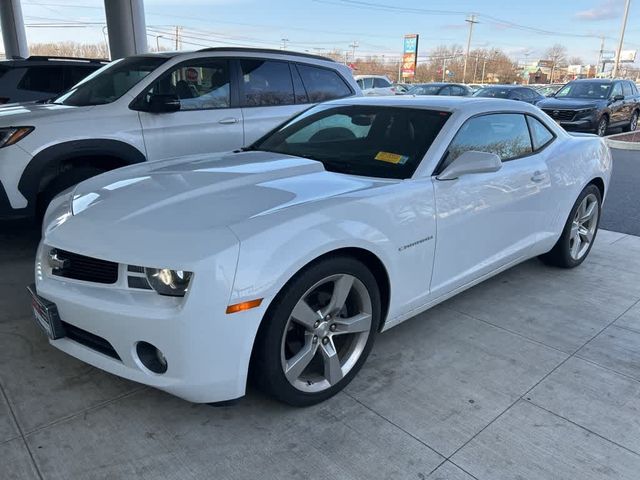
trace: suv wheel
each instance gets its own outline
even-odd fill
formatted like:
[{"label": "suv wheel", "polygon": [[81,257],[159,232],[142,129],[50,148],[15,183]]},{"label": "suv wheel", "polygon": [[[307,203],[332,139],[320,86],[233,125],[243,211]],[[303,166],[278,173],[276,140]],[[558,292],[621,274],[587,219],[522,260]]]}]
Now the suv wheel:
[{"label": "suv wheel", "polygon": [[49,204],[53,198],[63,191],[87,179],[104,172],[104,170],[90,166],[86,166],[71,169],[54,178],[38,196],[37,205],[37,218],[39,221],[43,218]]},{"label": "suv wheel", "polygon": [[622,129],[626,132],[632,132],[636,130],[638,123],[639,113],[637,110],[633,112],[629,124]]},{"label": "suv wheel", "polygon": [[598,123],[598,124],[596,132],[598,136],[603,137],[606,135],[608,129],[609,121],[608,117],[605,115],[603,116],[602,116]]}]

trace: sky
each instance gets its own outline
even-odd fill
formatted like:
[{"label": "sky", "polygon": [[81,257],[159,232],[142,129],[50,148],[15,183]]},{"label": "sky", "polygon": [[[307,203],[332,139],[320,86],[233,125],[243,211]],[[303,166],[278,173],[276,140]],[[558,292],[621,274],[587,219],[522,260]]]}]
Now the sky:
[{"label": "sky", "polygon": [[[426,55],[430,49],[443,44],[466,46],[468,31],[467,17],[474,12],[479,22],[474,27],[472,48],[499,47],[517,61],[542,59],[547,47],[559,42],[567,47],[569,57],[581,57],[585,63],[595,63],[600,49],[600,36],[605,36],[605,51],[614,51],[617,47],[625,0],[456,0],[404,0],[400,2],[392,0],[144,0],[149,46],[174,49],[173,33],[176,26],[182,27],[183,49],[196,49],[202,46],[252,46],[268,48],[281,48],[284,37],[288,49],[318,53],[335,49],[352,52],[356,41],[356,56],[378,54],[390,59],[400,57],[403,34],[420,33],[419,55]],[[105,41],[103,26],[105,22],[103,0],[21,0],[29,42],[41,42],[70,40],[95,43]],[[640,50],[640,0],[632,0],[624,49]]]}]

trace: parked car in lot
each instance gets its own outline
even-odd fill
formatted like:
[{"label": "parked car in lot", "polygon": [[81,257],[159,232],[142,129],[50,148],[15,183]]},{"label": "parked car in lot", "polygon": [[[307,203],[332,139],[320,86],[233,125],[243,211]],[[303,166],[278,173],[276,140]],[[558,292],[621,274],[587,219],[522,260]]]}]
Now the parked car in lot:
[{"label": "parked car in lot", "polygon": [[0,61],[0,104],[45,100],[56,96],[69,89],[86,77],[108,63],[107,60],[59,57],[37,56],[31,56],[25,59],[14,59]]},{"label": "parked car in lot", "polygon": [[627,80],[587,79],[582,79],[569,82],[552,97],[543,100],[538,103],[538,107],[559,123],[563,127],[568,130],[583,131],[596,133],[600,136],[604,136],[610,127],[622,127],[624,131],[636,130],[640,113],[640,94],[635,84]]},{"label": "parked car in lot", "polygon": [[392,86],[395,90],[395,94],[403,94],[407,92],[412,86],[412,84],[406,83],[393,83]]},{"label": "parked car in lot", "polygon": [[552,84],[548,85],[542,85],[535,87],[538,92],[545,97],[551,97],[555,95],[565,84]]},{"label": "parked car in lot", "polygon": [[276,397],[295,406],[320,402],[344,388],[364,364],[377,334],[528,258],[541,255],[544,261],[560,267],[576,267],[588,256],[597,232],[603,198],[608,191],[612,159],[604,140],[594,136],[571,136],[538,109],[526,103],[495,99],[405,96],[345,98],[313,107],[248,147],[234,152],[186,157],[130,166],[92,178],[54,199],[44,220],[42,241],[37,252],[33,298],[36,318],[50,337],[53,346],[98,368],[169,392],[193,402],[214,402],[242,397],[250,368],[258,384]]},{"label": "parked car in lot", "polygon": [[6,106],[0,118],[0,217],[26,217],[42,211],[57,193],[84,179],[108,170],[148,160],[160,160],[182,155],[231,150],[251,143],[294,114],[322,101],[362,94],[347,67],[323,57],[276,50],[213,48],[196,52],[148,54],[117,60],[49,103]]},{"label": "parked car in lot", "polygon": [[361,90],[364,95],[372,95],[376,96],[383,95],[394,95],[398,92],[391,82],[386,76],[380,75],[356,75],[354,77]]},{"label": "parked car in lot", "polygon": [[415,84],[407,91],[407,95],[432,95],[455,96],[470,96],[474,93],[469,86],[463,84],[443,83],[426,83],[424,84]]},{"label": "parked car in lot", "polygon": [[510,99],[512,100],[521,101],[535,105],[545,97],[532,88],[516,85],[496,85],[482,88],[474,93],[473,96],[477,97]]}]

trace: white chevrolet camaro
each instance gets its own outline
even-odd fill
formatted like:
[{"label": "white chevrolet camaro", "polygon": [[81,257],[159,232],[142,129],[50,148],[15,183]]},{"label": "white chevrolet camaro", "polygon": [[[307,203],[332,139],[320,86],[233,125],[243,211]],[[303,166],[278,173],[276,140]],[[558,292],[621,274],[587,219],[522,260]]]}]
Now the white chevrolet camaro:
[{"label": "white chevrolet camaro", "polygon": [[443,97],[387,97],[338,100],[313,107],[241,151],[160,161],[126,167],[86,181],[55,199],[48,211],[37,256],[35,285],[31,287],[35,316],[55,347],[98,368],[166,391],[193,402],[219,402],[243,396],[250,371],[257,384],[278,399],[297,406],[320,402],[344,388],[362,367],[377,334],[502,271],[535,255],[558,267],[576,267],[586,258],[593,244],[612,169],[611,152],[598,136],[571,136],[535,107],[510,100]]}]

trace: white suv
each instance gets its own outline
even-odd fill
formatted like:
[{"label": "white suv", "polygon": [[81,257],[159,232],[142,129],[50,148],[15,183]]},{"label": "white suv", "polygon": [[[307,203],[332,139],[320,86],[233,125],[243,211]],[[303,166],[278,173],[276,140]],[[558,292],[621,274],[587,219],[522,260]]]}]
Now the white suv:
[{"label": "white suv", "polygon": [[195,52],[147,54],[117,60],[91,75],[67,92],[47,103],[18,104],[0,108],[0,219],[32,216],[42,212],[57,193],[85,179],[108,170],[131,164],[186,155],[231,150],[250,144],[293,115],[318,102],[362,94],[347,67],[324,57],[274,50],[226,48],[213,48]]},{"label": "white suv", "polygon": [[394,95],[397,93],[395,88],[386,76],[378,75],[356,75],[354,78],[361,89],[364,95]]}]

